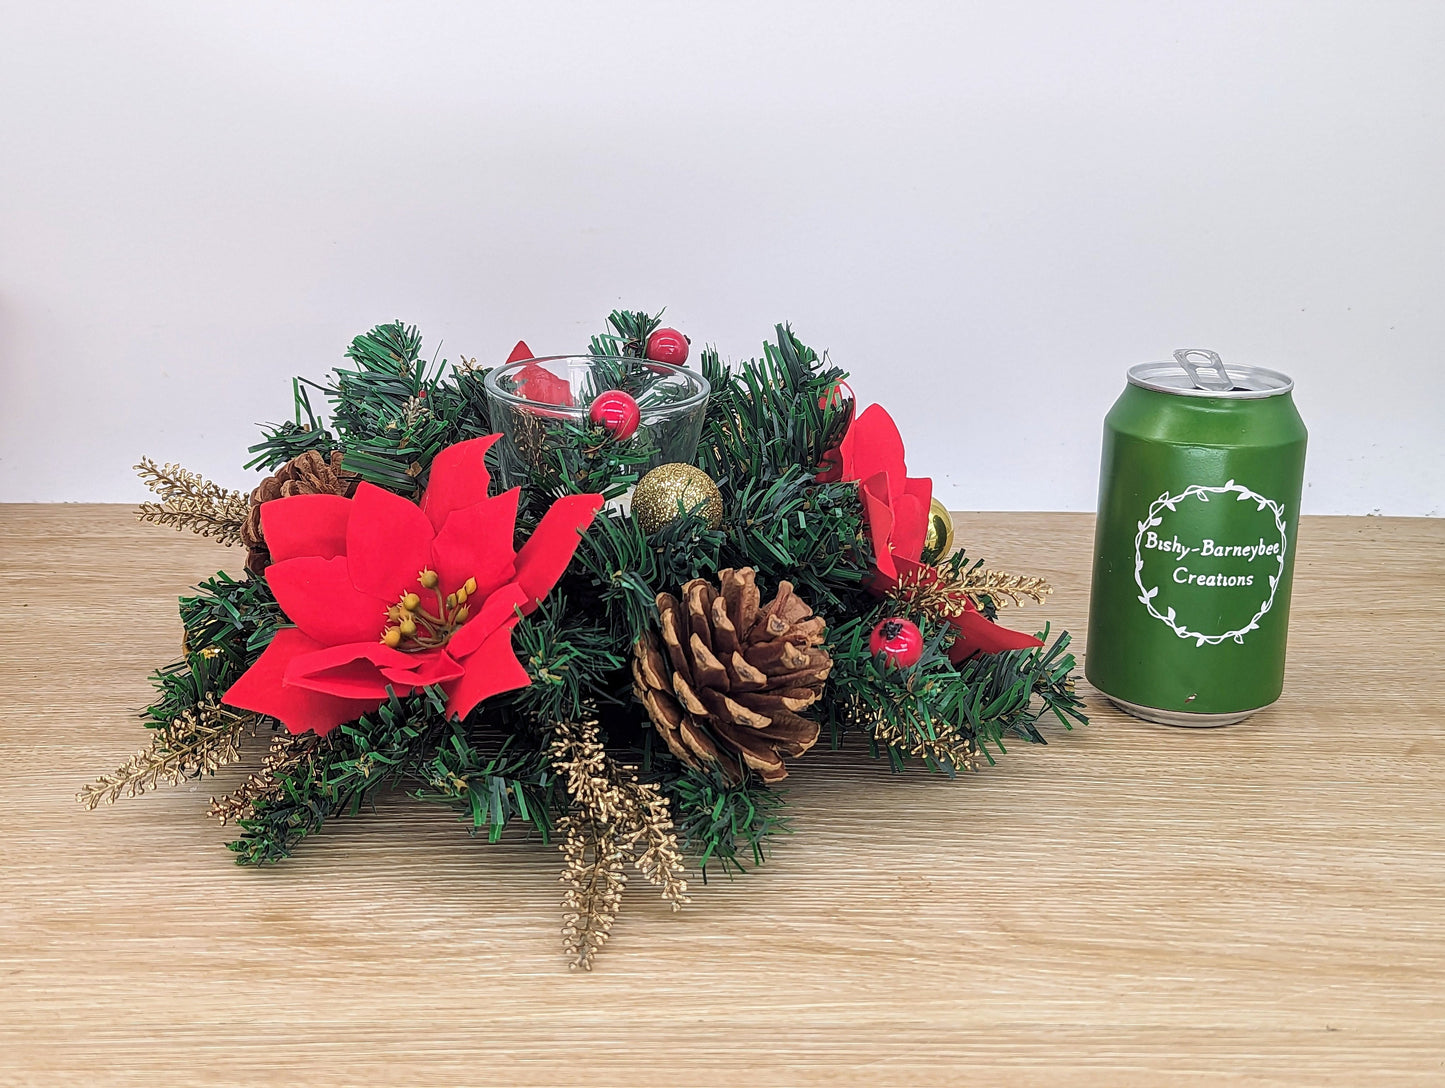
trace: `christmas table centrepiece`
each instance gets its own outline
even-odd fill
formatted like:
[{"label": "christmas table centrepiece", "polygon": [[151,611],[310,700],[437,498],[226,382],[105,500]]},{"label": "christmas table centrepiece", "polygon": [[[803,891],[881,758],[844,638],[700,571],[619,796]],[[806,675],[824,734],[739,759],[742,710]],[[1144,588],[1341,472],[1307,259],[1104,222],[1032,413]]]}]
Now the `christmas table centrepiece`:
[{"label": "christmas table centrepiece", "polygon": [[[1043,581],[986,569],[950,548],[953,527],[926,477],[909,477],[901,435],[883,407],[857,413],[843,373],[781,326],[761,357],[729,369],[709,347],[687,368],[688,339],[645,313],[615,312],[586,355],[534,359],[523,344],[498,368],[425,362],[416,329],[391,323],[356,338],[328,382],[294,381],[294,419],[266,427],[248,465],[268,474],[247,497],[173,465],[137,467],[157,497],[139,516],[248,549],[240,576],[220,572],[180,600],[182,659],[155,672],[156,700],[141,714],[151,743],[77,797],[87,807],[208,773],[244,758],[256,733],[271,737],[249,778],[209,804],[211,815],[240,829],[231,847],[241,865],[277,863],[331,819],[358,814],[382,789],[397,788],[452,809],[470,831],[495,842],[512,826],[561,845],[565,944],[573,966],[589,967],[611,932],[631,865],[676,909],[689,900],[685,868],[733,874],[759,864],[787,823],[781,786],[820,742],[837,749],[850,733],[897,772],[914,762],[949,776],[993,760],[1009,737],[1040,743],[1039,718],[1084,722],[1066,632],[1049,641],[997,625],[997,609],[1049,594]],[[329,420],[317,412],[313,392],[330,402]]]}]

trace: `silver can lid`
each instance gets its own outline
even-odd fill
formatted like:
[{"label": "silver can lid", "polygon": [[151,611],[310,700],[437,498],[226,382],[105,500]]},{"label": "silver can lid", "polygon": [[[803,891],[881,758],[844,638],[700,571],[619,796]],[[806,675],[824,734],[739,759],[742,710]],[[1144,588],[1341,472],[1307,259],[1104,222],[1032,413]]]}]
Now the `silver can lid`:
[{"label": "silver can lid", "polygon": [[1189,396],[1240,399],[1258,399],[1286,394],[1292,391],[1294,383],[1289,377],[1279,372],[1263,368],[1224,363],[1216,352],[1205,349],[1180,349],[1173,352],[1173,360],[1144,363],[1130,368],[1127,380],[1131,384],[1163,393]]}]

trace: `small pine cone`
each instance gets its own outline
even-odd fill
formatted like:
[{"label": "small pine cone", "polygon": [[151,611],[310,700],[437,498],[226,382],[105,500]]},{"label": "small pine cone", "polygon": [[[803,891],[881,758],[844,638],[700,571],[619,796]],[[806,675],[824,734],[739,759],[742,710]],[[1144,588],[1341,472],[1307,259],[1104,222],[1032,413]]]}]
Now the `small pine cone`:
[{"label": "small pine cone", "polygon": [[355,474],[341,470],[342,453],[338,450],[332,452],[328,461],[314,450],[302,454],[283,465],[272,475],[263,480],[251,493],[248,515],[241,529],[241,541],[248,550],[246,569],[260,576],[270,562],[270,554],[265,544],[260,514],[262,504],[271,500],[295,495],[332,494],[351,497],[359,480]]},{"label": "small pine cone", "polygon": [[825,624],[784,580],[773,599],[762,606],[753,568],[719,571],[720,591],[701,578],[683,585],[680,600],[667,593],[656,597],[661,633],[645,632],[634,645],[634,690],[674,756],[693,767],[719,763],[730,779],[738,782],[750,767],[766,782],[778,782],[788,775],[783,760],[806,752],[818,739],[819,725],[797,714],[819,698],[833,662],[823,647]]}]

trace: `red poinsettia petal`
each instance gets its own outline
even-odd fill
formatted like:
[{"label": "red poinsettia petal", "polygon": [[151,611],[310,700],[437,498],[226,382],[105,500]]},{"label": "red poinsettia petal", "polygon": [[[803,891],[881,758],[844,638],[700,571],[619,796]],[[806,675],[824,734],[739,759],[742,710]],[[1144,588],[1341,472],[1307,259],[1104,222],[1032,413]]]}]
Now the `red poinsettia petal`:
[{"label": "red poinsettia petal", "polygon": [[949,650],[949,658],[956,664],[979,653],[987,654],[1018,649],[1026,649],[1042,645],[1040,640],[1032,636],[1003,627],[989,620],[978,610],[971,608],[961,615],[951,618],[949,622],[959,630],[959,637]]},{"label": "red poinsettia petal", "polygon": [[308,636],[327,646],[379,638],[386,624],[389,602],[360,592],[353,587],[347,556],[324,559],[307,556],[270,564],[264,576],[286,616]]},{"label": "red poinsettia petal", "polygon": [[310,653],[297,655],[288,665],[284,679],[287,684],[351,698],[385,699],[387,683],[382,676],[379,664],[405,667],[407,655],[375,640],[334,646],[323,646]]},{"label": "red poinsettia petal", "polygon": [[603,496],[595,494],[583,494],[564,497],[554,502],[516,558],[516,579],[528,596],[528,603],[522,606],[523,614],[530,613],[555,584],[570,562],[580,542],[581,534],[591,523],[603,503]]},{"label": "red poinsettia petal", "polygon": [[843,464],[843,478],[864,480],[880,472],[887,473],[894,494],[901,492],[906,474],[904,445],[899,431],[891,416],[881,405],[874,404],[860,415],[849,429],[840,447]]},{"label": "red poinsettia petal", "polygon": [[931,480],[927,478],[912,478],[905,481],[903,494],[893,493],[892,508],[894,520],[892,535],[895,555],[915,560],[920,557],[926,540],[931,498]]},{"label": "red poinsettia petal", "polygon": [[338,495],[299,495],[267,501],[260,508],[263,535],[273,563],[303,556],[315,556],[326,559],[345,554],[347,529],[351,508],[350,501]]},{"label": "red poinsettia petal", "polygon": [[447,650],[454,658],[464,661],[486,641],[501,626],[516,618],[519,610],[528,603],[527,595],[520,585],[514,582],[501,587],[487,597],[478,608],[474,608],[470,617],[447,643]]},{"label": "red poinsettia petal", "polygon": [[[335,697],[369,699],[378,705],[387,699],[389,681],[383,677],[380,669],[371,661],[359,657],[321,669],[310,672],[311,665],[299,666],[294,663],[288,668],[284,683],[290,686]],[[401,695],[410,694],[409,685],[402,685],[402,690],[395,692]]]},{"label": "red poinsettia petal", "polygon": [[515,488],[502,494],[454,511],[438,533],[431,549],[432,568],[438,572],[442,589],[450,592],[463,585],[469,577],[477,579],[477,594],[484,595],[512,579],[514,568],[513,540],[520,490]]},{"label": "red poinsettia petal", "polygon": [[516,621],[515,617],[495,631],[465,662],[466,674],[450,688],[446,715],[464,718],[482,701],[494,695],[530,685],[530,677],[517,658],[511,643],[512,629]]},{"label": "red poinsettia petal", "polygon": [[364,481],[356,489],[348,528],[346,550],[353,584],[360,592],[393,602],[416,583],[418,573],[428,565],[434,532],[430,521],[417,504]]},{"label": "red poinsettia petal", "polygon": [[461,677],[466,670],[446,650],[437,649],[405,655],[412,660],[407,668],[382,667],[381,671],[384,677],[395,686],[399,695],[403,686],[419,688],[446,683]]},{"label": "red poinsettia petal", "polygon": [[294,735],[312,730],[323,737],[339,724],[355,719],[379,706],[380,698],[344,698],[284,684],[284,676],[287,668],[296,657],[314,652],[322,647],[296,628],[282,628],[260,657],[222,696],[223,702],[236,708],[250,710],[276,718]]},{"label": "red poinsettia petal", "polygon": [[421,508],[431,522],[435,532],[440,532],[449,515],[455,511],[475,504],[487,497],[490,479],[485,463],[485,454],[502,436],[494,434],[454,444],[442,450],[433,460],[426,490],[421,501]]},{"label": "red poinsettia petal", "polygon": [[512,350],[506,361],[508,364],[515,362],[533,358],[536,356],[528,346],[525,341],[519,340]]},{"label": "red poinsettia petal", "polygon": [[387,686],[391,686],[399,694],[408,694],[412,688],[454,679],[461,675],[461,667],[443,651],[406,653],[374,641],[327,647],[294,657],[286,669],[285,682],[311,690],[351,698],[385,698]]},{"label": "red poinsettia petal", "polygon": [[897,578],[892,539],[894,524],[894,514],[887,497],[887,482],[885,474],[881,472],[860,484],[860,495],[875,557],[875,566],[879,572],[889,578]]}]

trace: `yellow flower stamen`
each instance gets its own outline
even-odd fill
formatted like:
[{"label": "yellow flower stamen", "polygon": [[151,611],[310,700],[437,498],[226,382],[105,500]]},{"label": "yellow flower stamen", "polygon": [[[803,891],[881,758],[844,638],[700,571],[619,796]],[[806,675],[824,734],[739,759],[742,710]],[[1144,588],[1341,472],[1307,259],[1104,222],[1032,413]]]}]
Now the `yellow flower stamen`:
[{"label": "yellow flower stamen", "polygon": [[412,592],[405,593],[387,612],[388,623],[382,634],[382,643],[409,653],[444,647],[457,629],[469,619],[470,610],[466,603],[477,590],[477,581],[470,576],[458,590],[443,597],[437,572],[427,569],[419,572],[418,580],[423,587],[431,590],[435,598],[435,613],[424,606],[419,595]]}]

